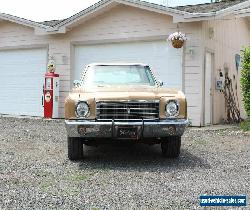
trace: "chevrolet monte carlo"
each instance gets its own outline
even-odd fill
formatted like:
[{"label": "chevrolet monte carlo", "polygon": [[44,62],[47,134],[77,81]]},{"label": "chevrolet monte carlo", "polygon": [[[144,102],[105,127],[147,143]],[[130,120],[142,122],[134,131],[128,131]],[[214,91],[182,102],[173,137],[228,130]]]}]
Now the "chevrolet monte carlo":
[{"label": "chevrolet monte carlo", "polygon": [[101,144],[127,141],[137,143],[145,143],[150,145],[157,144],[161,144],[163,157],[176,158],[180,155],[181,138],[188,123],[187,116],[187,105],[185,95],[181,91],[164,87],[160,81],[156,79],[149,66],[142,64],[120,63],[100,63],[87,65],[82,74],[80,80],[74,82],[74,87],[65,101],[65,121],[68,138],[68,156],[70,160],[76,160],[83,159],[83,145],[94,146]]}]

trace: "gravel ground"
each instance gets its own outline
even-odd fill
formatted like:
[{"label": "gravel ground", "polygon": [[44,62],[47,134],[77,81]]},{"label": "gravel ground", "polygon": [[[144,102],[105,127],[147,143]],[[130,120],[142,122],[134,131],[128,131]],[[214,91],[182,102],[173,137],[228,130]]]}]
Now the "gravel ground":
[{"label": "gravel ground", "polygon": [[[237,127],[226,129],[215,130],[205,129],[188,129],[183,137],[181,154],[180,158],[175,160],[165,159],[161,156],[160,146],[135,145],[117,146],[101,146],[97,148],[89,147],[84,148],[86,159],[81,162],[72,162],[67,159],[66,131],[62,120],[54,121],[47,121],[39,119],[23,119],[0,117],[0,209],[116,209],[200,209],[198,199],[201,194],[218,195],[233,195],[246,194],[250,197],[250,135],[239,131]],[[250,209],[249,206],[242,209]]]}]

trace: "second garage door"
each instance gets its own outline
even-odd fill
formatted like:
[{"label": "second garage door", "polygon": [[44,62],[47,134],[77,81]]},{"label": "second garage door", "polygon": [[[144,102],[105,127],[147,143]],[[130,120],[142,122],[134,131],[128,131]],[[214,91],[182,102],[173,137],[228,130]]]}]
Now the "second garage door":
[{"label": "second garage door", "polygon": [[0,51],[0,82],[1,86],[0,91],[0,113],[3,114],[20,115],[41,116],[43,115],[42,98],[43,76],[46,71],[47,61],[47,49],[25,49],[23,50],[8,50]]},{"label": "second garage door", "polygon": [[159,79],[163,81],[166,86],[171,87],[182,89],[182,49],[175,49],[168,44],[165,40],[159,40],[157,41],[149,41],[133,42],[119,43],[105,44],[91,45],[75,46],[75,59],[74,64],[75,66],[73,74],[73,79],[79,79],[82,72],[85,66],[90,63],[101,62],[132,62],[149,64],[156,73]]}]

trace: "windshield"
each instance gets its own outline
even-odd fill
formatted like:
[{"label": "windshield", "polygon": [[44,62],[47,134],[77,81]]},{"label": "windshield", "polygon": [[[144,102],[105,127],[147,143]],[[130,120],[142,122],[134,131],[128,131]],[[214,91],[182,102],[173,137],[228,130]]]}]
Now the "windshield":
[{"label": "windshield", "polygon": [[84,79],[84,85],[100,86],[109,85],[147,85],[154,86],[155,82],[149,67],[148,66],[134,65],[98,65],[96,66],[90,66],[87,70]]}]

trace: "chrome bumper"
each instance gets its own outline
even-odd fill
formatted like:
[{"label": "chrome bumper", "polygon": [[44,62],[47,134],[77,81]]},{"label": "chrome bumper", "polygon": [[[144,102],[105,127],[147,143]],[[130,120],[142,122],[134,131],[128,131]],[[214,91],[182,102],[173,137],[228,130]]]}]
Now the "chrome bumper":
[{"label": "chrome bumper", "polygon": [[131,128],[132,127],[137,129],[138,137],[139,139],[148,138],[158,138],[170,136],[181,136],[184,132],[184,131],[188,124],[188,119],[175,119],[173,120],[169,120],[147,121],[142,120],[140,121],[120,121],[116,120],[110,121],[83,120],[65,120],[66,127],[68,136],[71,137],[95,138],[118,138],[118,129],[121,127],[127,127]]}]

